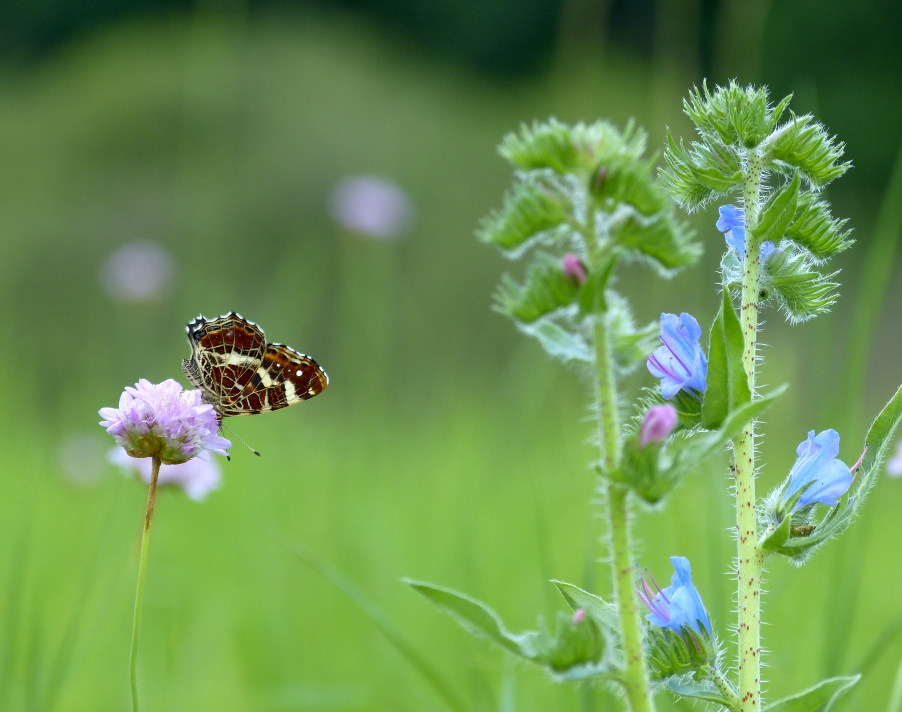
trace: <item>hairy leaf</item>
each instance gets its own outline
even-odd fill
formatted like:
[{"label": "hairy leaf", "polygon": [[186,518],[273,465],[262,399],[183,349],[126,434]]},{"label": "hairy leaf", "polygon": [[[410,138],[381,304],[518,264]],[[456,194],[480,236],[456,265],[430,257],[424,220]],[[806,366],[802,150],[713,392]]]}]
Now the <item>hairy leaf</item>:
[{"label": "hairy leaf", "polygon": [[843,229],[847,221],[833,218],[827,203],[818,200],[813,192],[805,191],[800,194],[795,213],[785,232],[785,238],[806,249],[815,261],[819,263],[849,248],[855,242],[849,238],[849,231]]},{"label": "hairy leaf", "polygon": [[825,679],[800,693],[773,702],[764,707],[764,712],[830,712],[836,700],[855,685],[860,679],[860,675]]},{"label": "hairy leaf", "polygon": [[761,286],[767,296],[775,298],[789,320],[794,323],[805,321],[820,314],[827,313],[838,297],[836,290],[838,284],[832,280],[837,273],[824,275],[816,271],[804,254],[782,247],[773,253],[764,264]]},{"label": "hairy leaf", "polygon": [[796,212],[800,183],[799,176],[797,172],[791,180],[773,194],[765,205],[759,217],[758,223],[753,232],[757,245],[767,240],[777,243],[782,239]]},{"label": "hairy leaf", "polygon": [[531,641],[531,636],[513,634],[506,629],[498,615],[484,603],[451,589],[409,579],[402,579],[409,585],[439,608],[450,615],[465,629],[473,635],[487,639],[508,651],[526,659],[533,660],[536,654]]},{"label": "hairy leaf", "polygon": [[822,124],[815,121],[811,115],[798,116],[791,113],[791,119],[769,136],[763,147],[765,158],[771,162],[797,168],[812,185],[821,188],[846,172],[851,165],[850,162],[839,162],[843,155],[845,144],[828,135]]},{"label": "hairy leaf", "polygon": [[530,324],[518,323],[518,327],[525,333],[538,339],[544,350],[551,356],[565,362],[574,361],[588,363],[594,363],[594,355],[589,345],[581,335],[573,331],[569,331],[558,324],[548,319],[543,319]]},{"label": "hairy leaf", "polygon": [[636,130],[630,123],[622,133],[608,121],[598,121],[592,124],[577,124],[572,127],[552,118],[545,122],[534,122],[531,126],[521,125],[519,133],[509,133],[498,148],[501,155],[522,171],[548,168],[560,174],[575,173],[587,175],[602,161],[612,156],[625,155],[640,159],[645,150],[646,138],[644,131]]},{"label": "hairy leaf", "polygon": [[624,218],[611,225],[612,238],[621,246],[633,253],[647,259],[666,276],[674,270],[695,263],[702,251],[701,244],[694,240],[694,233],[684,224],[675,220],[666,212],[662,212],[650,219],[635,213],[624,213]]},{"label": "hairy leaf", "polygon": [[709,345],[707,387],[702,404],[702,426],[708,429],[715,429],[722,424],[730,412],[751,400],[751,394],[748,384],[748,378],[742,362],[744,343],[741,324],[733,306],[728,289],[724,289],[722,302],[709,333]]},{"label": "hairy leaf", "polygon": [[508,275],[504,275],[495,294],[495,306],[496,310],[521,322],[531,323],[550,313],[575,302],[580,289],[579,283],[564,272],[560,260],[546,254],[538,254],[536,259],[528,268],[525,283],[521,285]]},{"label": "hairy leaf", "polygon": [[512,257],[517,256],[537,238],[558,231],[564,226],[572,213],[572,205],[567,195],[551,182],[540,177],[519,180],[505,197],[503,207],[493,211],[482,220],[477,235],[482,241],[493,244],[510,253]]}]

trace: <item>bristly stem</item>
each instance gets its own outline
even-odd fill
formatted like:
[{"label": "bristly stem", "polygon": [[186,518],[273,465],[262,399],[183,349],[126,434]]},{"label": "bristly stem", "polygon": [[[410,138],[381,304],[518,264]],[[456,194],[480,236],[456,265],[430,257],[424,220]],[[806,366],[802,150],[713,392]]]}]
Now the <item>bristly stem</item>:
[{"label": "bristly stem", "polygon": [[729,709],[734,712],[738,712],[740,708],[740,700],[732,686],[723,674],[717,665],[709,665],[706,670],[714,684],[723,697]]},{"label": "bristly stem", "polygon": [[[638,599],[635,588],[634,567],[629,527],[628,490],[618,484],[610,483],[607,488],[607,501],[612,570],[626,667],[623,674],[623,682],[632,712],[654,712],[654,707],[642,641],[642,629]],[[606,316],[602,313],[595,316],[595,344],[598,397],[599,438],[602,461],[605,470],[614,471],[621,463],[621,429],[617,401],[611,342]]]},{"label": "bristly stem", "polygon": [[143,527],[140,553],[138,579],[135,601],[130,657],[130,669],[133,712],[138,712],[139,707],[137,683],[137,656],[139,635],[140,631],[147,562],[152,521],[154,510],[157,484],[161,463],[158,457],[153,456],[151,478]]},{"label": "bristly stem", "polygon": [[[758,545],[755,478],[755,423],[751,420],[734,442],[735,476],[735,491],[737,502],[737,584],[740,712],[760,712],[760,596],[763,559]],[[753,398],[756,385],[756,348],[757,344],[760,256],[760,245],[752,238],[752,232],[757,225],[763,164],[760,155],[750,150],[745,172],[743,189],[746,229],[746,246],[743,273],[740,318],[744,339],[743,364]]]}]

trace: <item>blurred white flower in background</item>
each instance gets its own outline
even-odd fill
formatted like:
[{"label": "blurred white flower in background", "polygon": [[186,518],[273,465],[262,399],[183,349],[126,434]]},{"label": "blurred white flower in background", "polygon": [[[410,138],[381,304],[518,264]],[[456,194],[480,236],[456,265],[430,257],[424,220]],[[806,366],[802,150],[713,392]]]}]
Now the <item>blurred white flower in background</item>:
[{"label": "blurred white flower in background", "polygon": [[70,434],[62,442],[58,451],[58,463],[59,469],[66,480],[81,486],[89,486],[98,482],[107,469],[106,460],[106,443],[92,433],[82,431]]},{"label": "blurred white flower in background", "polygon": [[349,177],[338,183],[332,193],[330,201],[330,211],[333,217],[340,225],[349,230],[380,239],[391,239],[399,237],[408,227],[413,217],[413,203],[405,191],[396,184],[388,180],[372,176],[359,175]]},{"label": "blurred white flower in background", "polygon": [[114,300],[126,302],[139,302],[159,299],[170,287],[174,273],[174,260],[170,252],[159,244],[148,241],[133,241],[119,248],[109,255],[102,268],[100,276],[101,285]]},{"label": "blurred white flower in background", "polygon": [[893,477],[898,477],[902,476],[902,439],[896,445],[896,455],[888,461],[886,467],[888,474]]},{"label": "blurred white flower in background", "polygon": [[[161,464],[158,480],[158,486],[171,485],[181,487],[192,500],[201,501],[213,490],[219,489],[221,482],[221,471],[217,462],[212,459],[208,453],[203,453],[183,463],[171,465]],[[109,462],[122,468],[129,474],[138,474],[146,484],[150,484],[152,458],[135,458],[130,456],[121,448],[117,447],[109,451],[107,458]]]}]

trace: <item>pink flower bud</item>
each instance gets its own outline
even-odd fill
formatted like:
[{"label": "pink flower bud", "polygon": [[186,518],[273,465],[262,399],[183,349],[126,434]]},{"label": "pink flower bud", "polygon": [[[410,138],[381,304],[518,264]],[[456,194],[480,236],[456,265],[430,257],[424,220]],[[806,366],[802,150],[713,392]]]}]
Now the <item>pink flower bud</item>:
[{"label": "pink flower bud", "polygon": [[640,430],[640,446],[645,447],[651,442],[662,442],[667,439],[674,430],[678,422],[678,415],[676,410],[671,404],[659,404],[650,408],[643,421]]},{"label": "pink flower bud", "polygon": [[580,285],[586,281],[587,275],[586,268],[577,256],[568,253],[563,258],[563,269],[566,275],[571,279],[577,281]]},{"label": "pink flower bud", "polygon": [[572,620],[574,625],[581,623],[586,617],[586,613],[584,609],[580,608],[574,611],[573,618]]}]

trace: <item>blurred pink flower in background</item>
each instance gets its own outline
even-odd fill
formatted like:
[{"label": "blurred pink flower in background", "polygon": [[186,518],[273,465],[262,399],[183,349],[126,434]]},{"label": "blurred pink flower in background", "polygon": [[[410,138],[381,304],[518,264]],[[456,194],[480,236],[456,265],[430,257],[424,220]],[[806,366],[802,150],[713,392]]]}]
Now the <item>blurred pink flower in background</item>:
[{"label": "blurred pink flower in background", "polygon": [[[181,487],[192,500],[201,501],[212,491],[221,487],[221,471],[218,463],[206,452],[184,463],[172,465],[161,464],[158,480],[158,486],[170,485]],[[133,474],[137,473],[145,483],[150,484],[152,460],[148,458],[135,458],[130,456],[122,449],[117,447],[109,451],[107,458],[110,462]]]},{"label": "blurred pink flower in background", "polygon": [[93,433],[82,431],[71,433],[66,436],[60,445],[57,456],[59,470],[66,480],[80,486],[88,487],[100,481],[106,470],[105,459],[107,443]]},{"label": "blurred pink flower in background", "polygon": [[174,260],[170,252],[160,245],[149,241],[133,241],[119,248],[109,255],[102,268],[100,276],[101,285],[110,296],[117,301],[130,302],[150,301],[160,299],[170,287],[174,273]]},{"label": "blurred pink flower in background", "polygon": [[893,478],[902,476],[902,439],[896,445],[896,455],[888,461],[886,467],[888,474]]},{"label": "blurred pink flower in background", "polygon": [[330,201],[330,211],[332,216],[340,225],[349,230],[380,239],[390,239],[399,237],[408,227],[413,217],[413,204],[406,192],[396,184],[388,180],[372,176],[359,175],[346,178],[337,184],[332,193]]}]

